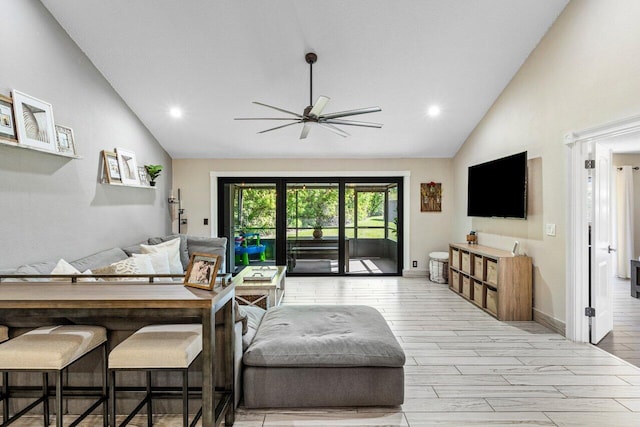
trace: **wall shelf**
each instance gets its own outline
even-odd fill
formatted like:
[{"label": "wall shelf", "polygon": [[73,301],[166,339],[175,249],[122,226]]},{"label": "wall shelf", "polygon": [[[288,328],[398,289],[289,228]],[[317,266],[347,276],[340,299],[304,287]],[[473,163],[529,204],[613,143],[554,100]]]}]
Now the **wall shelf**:
[{"label": "wall shelf", "polygon": [[19,144],[17,141],[13,141],[8,139],[0,138],[0,145],[4,146],[8,146],[16,148],[39,152],[56,156],[68,158],[73,159],[82,159],[82,156],[62,153],[55,152],[47,150],[29,146]]},{"label": "wall shelf", "polygon": [[104,179],[101,182],[101,184],[105,185],[123,187],[137,188],[146,189],[157,190],[157,187],[146,186],[140,185],[135,185],[119,183],[110,183]]}]

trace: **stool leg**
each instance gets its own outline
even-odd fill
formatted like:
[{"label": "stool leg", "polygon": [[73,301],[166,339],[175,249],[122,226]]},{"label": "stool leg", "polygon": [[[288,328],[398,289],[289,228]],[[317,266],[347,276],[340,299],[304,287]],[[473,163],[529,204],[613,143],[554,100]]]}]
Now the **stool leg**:
[{"label": "stool leg", "polygon": [[147,415],[148,427],[152,427],[152,418],[153,414],[152,409],[151,386],[151,371],[147,371],[147,398],[148,396],[147,405]]},{"label": "stool leg", "polygon": [[183,395],[183,427],[189,427],[188,400],[188,371],[186,368],[183,372],[183,391],[182,389]]},{"label": "stool leg", "polygon": [[48,373],[44,371],[43,376],[43,397],[44,395],[43,407],[44,425],[45,427],[49,426],[50,418],[49,395],[49,388]]},{"label": "stool leg", "polygon": [[102,386],[103,409],[103,427],[108,427],[108,401],[107,397],[108,393],[108,366],[107,345],[105,344],[102,349],[102,360],[103,364],[102,375],[102,380],[103,388]]},{"label": "stool leg", "polygon": [[59,370],[56,375],[56,427],[63,427],[63,383],[62,385],[63,379],[63,370]]},{"label": "stool leg", "polygon": [[111,373],[110,392],[110,401],[111,417],[110,415],[111,421],[111,427],[117,427],[116,420],[116,371],[112,369]]},{"label": "stool leg", "polygon": [[3,397],[4,395],[3,404],[3,422],[6,423],[9,417],[9,397],[8,376],[8,372],[3,372],[2,376],[3,378]]}]

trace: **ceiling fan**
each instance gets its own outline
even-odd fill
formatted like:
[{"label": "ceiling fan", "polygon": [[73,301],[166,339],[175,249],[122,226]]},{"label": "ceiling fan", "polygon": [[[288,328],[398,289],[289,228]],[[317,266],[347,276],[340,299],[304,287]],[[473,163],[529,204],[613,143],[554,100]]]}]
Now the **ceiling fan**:
[{"label": "ceiling fan", "polygon": [[258,132],[259,133],[264,133],[290,126],[298,124],[303,124],[303,128],[299,138],[305,140],[313,124],[345,137],[350,134],[334,125],[358,126],[361,127],[380,128],[384,125],[377,123],[349,120],[344,119],[345,117],[382,111],[380,107],[371,107],[332,113],[323,114],[324,109],[330,99],[325,96],[319,96],[314,104],[312,90],[313,86],[312,69],[313,65],[317,60],[317,55],[314,53],[307,53],[304,58],[310,67],[310,105],[305,108],[302,114],[300,114],[267,104],[255,101],[252,103],[279,111],[294,116],[290,118],[278,117],[280,118],[235,118],[235,120],[287,120],[293,122]]}]

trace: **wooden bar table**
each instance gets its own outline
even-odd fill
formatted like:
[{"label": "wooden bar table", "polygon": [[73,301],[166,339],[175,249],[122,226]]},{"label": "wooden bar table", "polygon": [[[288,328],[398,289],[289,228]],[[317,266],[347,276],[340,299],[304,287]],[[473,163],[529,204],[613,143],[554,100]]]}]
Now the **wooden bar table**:
[{"label": "wooden bar table", "polygon": [[[233,393],[234,375],[233,357],[234,341],[234,320],[233,305],[235,284],[209,291],[186,287],[181,284],[158,284],[123,282],[77,283],[41,282],[1,282],[0,287],[0,321],[12,322],[20,318],[56,316],[73,318],[109,316],[143,319],[147,317],[155,319],[164,317],[189,319],[201,322],[203,327],[202,427],[218,426],[224,417],[226,425],[232,425],[235,418]],[[222,310],[225,332],[225,367],[224,390],[216,397],[215,388],[215,353],[216,349],[215,330],[215,313]]]}]

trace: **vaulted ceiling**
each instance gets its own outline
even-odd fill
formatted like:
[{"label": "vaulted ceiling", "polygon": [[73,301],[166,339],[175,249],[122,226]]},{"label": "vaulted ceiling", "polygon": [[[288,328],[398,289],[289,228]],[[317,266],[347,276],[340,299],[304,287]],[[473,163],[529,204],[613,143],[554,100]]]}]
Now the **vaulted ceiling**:
[{"label": "vaulted ceiling", "polygon": [[[567,0],[244,0],[40,0],[173,158],[330,158],[449,157],[453,156],[567,4]],[[381,129],[342,126],[351,136],[344,138],[321,128],[313,128],[306,140],[299,140],[302,124],[262,134],[256,132],[283,124],[275,121],[233,121],[237,117],[283,117],[287,115],[251,103],[255,100],[299,113],[309,104],[309,67],[304,58],[306,52],[316,52],[319,61],[313,67],[314,99],[321,94],[330,97],[325,113],[379,105],[383,111],[353,118],[385,124]],[[441,114],[431,118],[425,113],[432,105],[440,106]],[[182,118],[173,118],[168,112],[175,107],[181,108]]]}]

